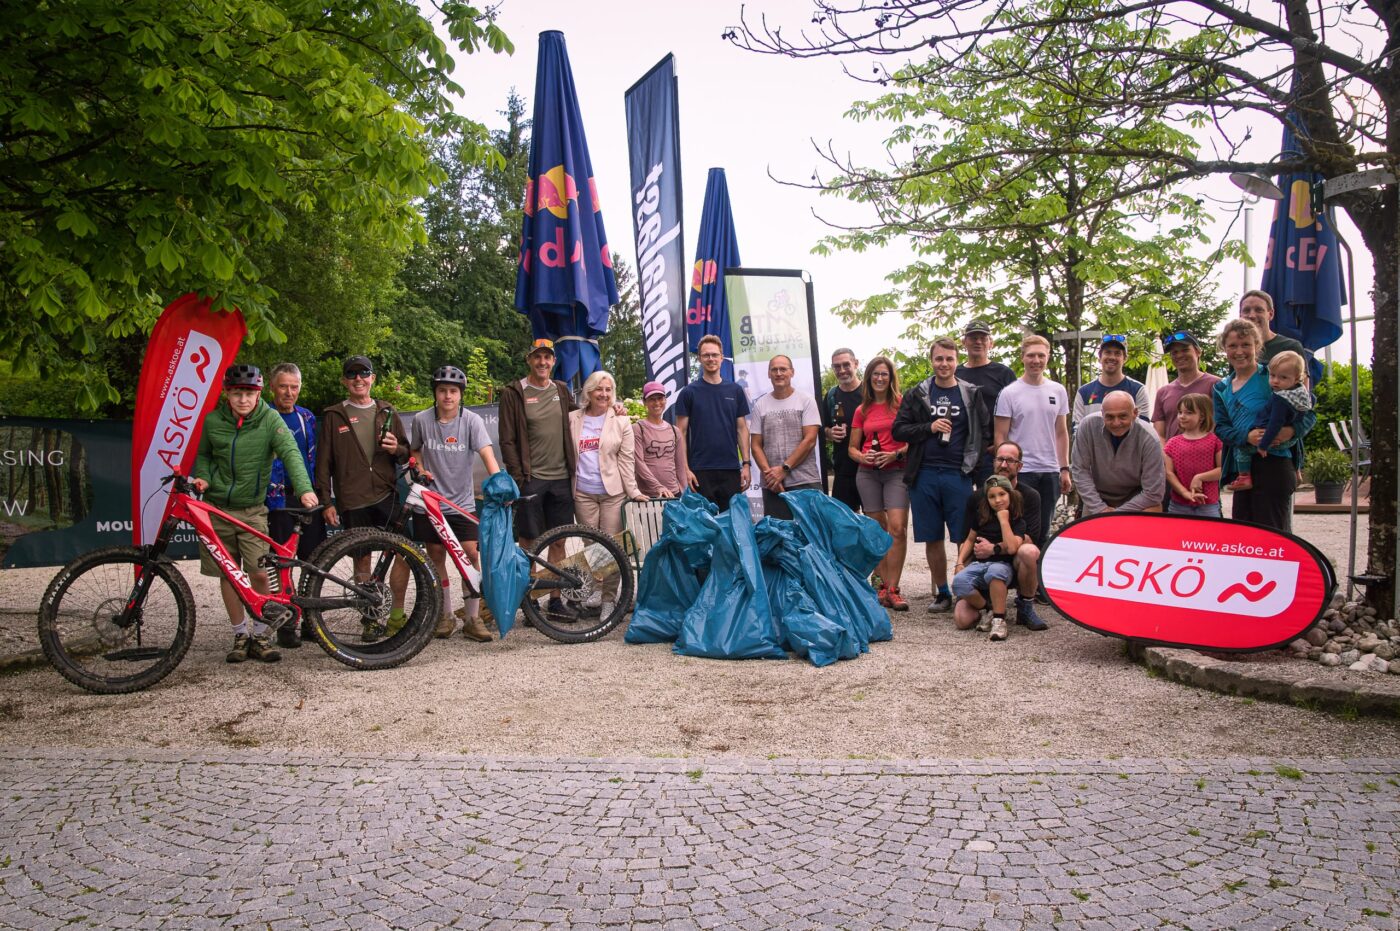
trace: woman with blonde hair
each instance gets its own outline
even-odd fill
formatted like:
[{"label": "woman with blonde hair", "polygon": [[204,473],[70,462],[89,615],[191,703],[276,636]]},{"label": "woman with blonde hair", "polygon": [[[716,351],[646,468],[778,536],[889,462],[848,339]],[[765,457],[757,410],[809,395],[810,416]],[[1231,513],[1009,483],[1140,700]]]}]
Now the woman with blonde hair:
[{"label": "woman with blonde hair", "polygon": [[584,406],[569,413],[571,440],[577,453],[575,473],[572,477],[575,511],[579,522],[613,535],[622,532],[622,510],[625,500],[646,500],[646,496],[638,488],[635,475],[634,437],[630,417],[617,414],[614,407],[615,381],[609,372],[598,370],[588,377],[583,386]]},{"label": "woman with blonde hair", "polygon": [[892,546],[875,570],[880,580],[879,599],[881,604],[895,611],[907,611],[908,607],[899,590],[907,546],[908,490],[903,480],[907,443],[894,440],[891,429],[901,401],[896,368],[888,357],[877,356],[868,363],[862,384],[863,399],[852,420],[848,455],[858,464],[856,479],[862,511],[881,525],[893,538]]}]

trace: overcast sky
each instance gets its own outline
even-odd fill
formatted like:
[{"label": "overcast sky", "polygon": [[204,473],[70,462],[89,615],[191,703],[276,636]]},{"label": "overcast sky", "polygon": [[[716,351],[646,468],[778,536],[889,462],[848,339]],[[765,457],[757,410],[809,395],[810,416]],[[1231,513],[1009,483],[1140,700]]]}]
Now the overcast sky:
[{"label": "overcast sky", "polygon": [[[885,274],[909,262],[908,249],[817,257],[810,250],[831,229],[813,214],[839,222],[869,222],[871,216],[858,206],[774,181],[807,182],[821,162],[811,142],[831,140],[866,164],[878,164],[888,126],[857,124],[842,117],[853,101],[874,97],[872,87],[842,74],[840,63],[829,59],[798,61],[740,51],[721,39],[723,29],[739,21],[737,2],[672,3],[636,0],[505,0],[497,20],[516,45],[514,56],[458,55],[455,78],[467,93],[461,111],[495,128],[511,87],[532,101],[539,32],[556,28],[565,34],[611,249],[635,267],[628,202],[630,179],[623,97],[625,90],[668,52],[675,54],[678,77],[687,264],[693,260],[708,168],[726,169],[740,253],[746,266],[807,269],[814,280],[820,347],[825,355],[840,344],[854,347],[862,360],[891,345],[911,350],[898,336],[905,324],[899,317],[882,326],[850,328],[829,311],[840,300],[883,291]],[[1223,202],[1213,205],[1220,220],[1210,233],[1222,238],[1233,220],[1235,237],[1241,235],[1243,220],[1235,217],[1240,194],[1223,178],[1204,183],[1200,192]],[[811,19],[808,0],[764,0],[749,7],[750,17],[759,8],[791,30]],[[1252,252],[1262,260],[1272,205],[1265,201],[1253,209]],[[1358,248],[1357,271],[1362,316],[1370,314],[1370,260],[1364,249]],[[1240,264],[1223,264],[1217,277],[1223,296],[1237,296],[1243,284]],[[1278,130],[1270,124],[1255,132],[1261,161],[1277,151]],[[1361,360],[1370,363],[1371,324],[1358,326]],[[1348,358],[1346,333],[1334,347],[1334,358]],[[1357,248],[1361,239],[1343,218],[1341,229]],[[1256,285],[1261,272],[1256,266],[1248,275]]]}]

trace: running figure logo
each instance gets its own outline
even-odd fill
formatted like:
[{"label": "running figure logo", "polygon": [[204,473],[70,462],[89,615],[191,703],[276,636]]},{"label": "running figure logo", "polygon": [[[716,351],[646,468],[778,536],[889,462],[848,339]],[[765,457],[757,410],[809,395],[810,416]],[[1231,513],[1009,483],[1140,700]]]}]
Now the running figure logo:
[{"label": "running figure logo", "polygon": [[1237,595],[1241,596],[1251,603],[1257,602],[1268,596],[1278,584],[1272,580],[1265,584],[1263,574],[1257,571],[1251,571],[1246,575],[1245,582],[1237,582],[1225,588],[1218,597],[1218,602],[1223,603]]}]

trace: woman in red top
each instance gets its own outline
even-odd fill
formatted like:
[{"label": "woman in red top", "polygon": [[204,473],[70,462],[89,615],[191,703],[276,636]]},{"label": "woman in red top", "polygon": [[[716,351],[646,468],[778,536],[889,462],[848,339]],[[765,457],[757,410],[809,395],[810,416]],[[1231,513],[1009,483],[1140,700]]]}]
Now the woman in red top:
[{"label": "woman in red top", "polygon": [[849,448],[850,457],[859,464],[856,480],[863,511],[891,535],[893,544],[875,571],[880,580],[879,599],[881,604],[895,611],[906,611],[909,607],[898,591],[907,548],[906,536],[909,501],[907,488],[902,480],[907,443],[894,441],[891,428],[901,400],[894,364],[887,357],[877,356],[867,365],[863,382],[863,401],[852,421]]}]

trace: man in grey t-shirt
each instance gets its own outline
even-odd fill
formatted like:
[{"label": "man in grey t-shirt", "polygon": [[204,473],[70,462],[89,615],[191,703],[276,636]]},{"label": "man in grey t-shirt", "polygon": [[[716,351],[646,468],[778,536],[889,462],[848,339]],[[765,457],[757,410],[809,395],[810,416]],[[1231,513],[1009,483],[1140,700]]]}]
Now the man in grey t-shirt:
[{"label": "man in grey t-shirt", "polygon": [[768,370],[772,391],[755,401],[750,417],[752,455],[762,483],[765,515],[791,520],[791,511],[780,496],[780,492],[822,487],[820,470],[815,451],[821,419],[815,399],[794,389],[791,384],[793,369],[791,358],[778,354],[770,362]]}]

